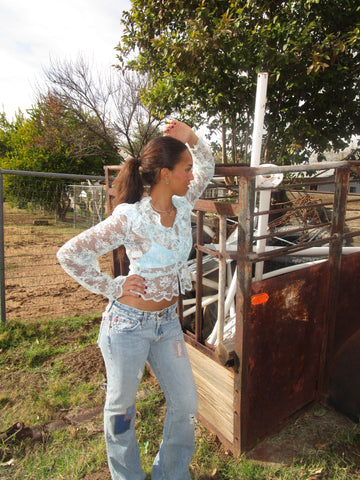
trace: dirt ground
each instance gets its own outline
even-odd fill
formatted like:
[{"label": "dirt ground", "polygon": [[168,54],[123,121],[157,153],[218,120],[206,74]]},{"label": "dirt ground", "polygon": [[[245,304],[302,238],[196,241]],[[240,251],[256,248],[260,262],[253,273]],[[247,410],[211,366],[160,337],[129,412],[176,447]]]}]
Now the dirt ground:
[{"label": "dirt ground", "polygon": [[[333,441],[345,434],[352,429],[359,431],[356,425],[351,420],[327,406],[317,404],[312,406],[297,417],[290,421],[288,425],[279,432],[262,441],[252,450],[247,455],[248,458],[267,464],[282,464],[286,465],[290,464],[293,459],[297,459],[301,456],[313,455],[329,446]],[[352,456],[356,465],[360,466],[360,460],[359,449],[355,448]],[[358,446],[360,446],[360,433],[358,435]]]},{"label": "dirt ground", "polygon": [[[82,287],[65,272],[57,261],[56,254],[60,247],[77,232],[68,225],[58,225],[53,218],[30,214],[9,213],[5,208],[5,219],[4,238],[5,250],[5,281],[6,315],[7,319],[19,318],[23,319],[44,317],[53,318],[69,317],[102,312],[106,306],[107,301],[104,297],[92,293]],[[111,275],[111,253],[100,259],[101,269]],[[47,223],[43,225],[35,225],[39,217]]]}]

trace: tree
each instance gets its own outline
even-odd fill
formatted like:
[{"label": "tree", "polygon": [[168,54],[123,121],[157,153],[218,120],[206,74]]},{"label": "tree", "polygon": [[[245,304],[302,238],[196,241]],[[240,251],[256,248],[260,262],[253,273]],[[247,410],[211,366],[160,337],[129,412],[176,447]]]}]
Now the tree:
[{"label": "tree", "polygon": [[[4,145],[2,149],[1,167],[6,169],[34,171],[57,173],[67,173],[97,175],[103,175],[103,168],[111,150],[110,146],[88,130],[84,131],[77,118],[71,110],[67,110],[56,97],[49,95],[39,100],[37,105],[29,112],[30,118],[25,119],[23,115],[18,115],[14,123],[10,124],[3,118],[0,138],[6,139],[0,145]],[[60,218],[64,219],[70,204],[68,192],[68,184],[75,182],[50,178],[38,178],[22,176],[8,176],[4,185],[4,189],[8,198],[24,205],[30,202],[40,202],[46,208],[52,211],[56,210]],[[88,121],[96,124],[96,119],[90,117]]]},{"label": "tree", "polygon": [[328,148],[341,149],[360,131],[359,86],[360,8],[356,0],[342,0],[335,2],[320,0],[292,0],[275,2],[271,0],[182,0],[154,1],[133,0],[131,10],[123,14],[124,33],[118,46],[119,69],[129,68],[151,76],[151,85],[143,94],[144,101],[158,114],[167,114],[176,109],[195,122],[213,119],[219,128],[238,133],[242,143],[248,138],[253,113],[257,73],[264,71],[270,72],[266,119],[266,132],[263,160],[287,162],[301,160],[309,150],[320,152]]},{"label": "tree", "polygon": [[150,110],[143,105],[140,96],[140,91],[147,89],[147,81],[146,76],[130,72],[116,73],[110,73],[107,77],[103,74],[96,77],[92,72],[90,66],[82,56],[77,58],[76,62],[62,61],[52,61],[49,69],[45,71],[46,85],[51,95],[59,99],[64,107],[72,111],[84,129],[101,138],[113,152],[114,157],[119,164],[119,149],[123,150],[132,156],[138,157],[142,148],[153,136],[158,134],[158,129],[161,121],[151,115]]},{"label": "tree", "polygon": [[[0,119],[0,157],[3,168],[65,173],[103,175],[103,165],[120,164],[123,160],[122,154],[138,157],[143,146],[152,136],[160,134],[159,129],[160,120],[151,116],[140,100],[139,90],[146,87],[145,77],[131,72],[104,77],[95,78],[85,60],[79,56],[77,62],[52,62],[50,69],[46,73],[47,83],[44,90],[39,87],[37,105],[29,111],[30,118],[26,119],[21,113],[14,124],[8,124],[4,114]],[[43,204],[50,209],[56,209],[60,217],[64,218],[70,204],[66,181],[43,179],[40,185],[31,178],[11,177],[6,183],[7,196],[23,203],[41,198]]]}]

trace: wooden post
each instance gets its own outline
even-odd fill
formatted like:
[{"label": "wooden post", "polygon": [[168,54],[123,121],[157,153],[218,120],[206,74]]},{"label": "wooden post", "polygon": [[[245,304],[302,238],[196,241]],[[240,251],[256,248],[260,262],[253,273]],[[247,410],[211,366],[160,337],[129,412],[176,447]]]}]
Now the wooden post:
[{"label": "wooden post", "polygon": [[4,201],[3,194],[3,175],[0,169],[0,320],[5,323],[6,319],[6,312],[5,289],[5,264],[4,241],[4,224],[3,205]]},{"label": "wooden post", "polygon": [[246,423],[248,398],[247,397],[248,357],[247,351],[250,331],[249,320],[249,313],[251,302],[252,264],[248,257],[252,250],[253,228],[255,193],[255,178],[239,177],[239,214],[238,219],[239,231],[237,253],[238,251],[237,272],[236,315],[235,346],[235,352],[239,359],[239,365],[234,377],[234,450],[238,455],[245,449],[247,440]]},{"label": "wooden post", "polygon": [[[123,247],[121,247],[112,251],[111,263],[112,273],[114,278],[120,275],[124,276],[128,274],[129,266],[129,262]],[[113,199],[111,194],[112,190],[112,186],[110,170],[115,167],[111,166],[104,166],[105,174],[106,194],[107,212],[109,216],[113,210]],[[118,170],[118,166],[114,168]]]}]

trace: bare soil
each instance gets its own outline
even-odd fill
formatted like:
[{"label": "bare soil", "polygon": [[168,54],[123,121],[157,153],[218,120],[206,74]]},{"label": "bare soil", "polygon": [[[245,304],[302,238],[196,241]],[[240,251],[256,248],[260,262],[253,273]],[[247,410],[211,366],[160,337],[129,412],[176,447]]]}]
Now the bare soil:
[{"label": "bare soil", "polygon": [[[57,225],[54,219],[48,219],[46,225],[35,225],[38,219],[47,217],[26,213],[8,213],[5,208],[5,226],[4,230],[5,240],[5,269],[6,311],[7,319],[17,318],[24,319],[44,317],[53,318],[69,317],[102,312],[106,306],[107,300],[100,295],[94,294],[82,287],[66,273],[59,264],[56,257],[57,252],[62,245],[79,231],[72,229],[71,223]],[[102,270],[111,275],[111,253],[99,259]]]}]

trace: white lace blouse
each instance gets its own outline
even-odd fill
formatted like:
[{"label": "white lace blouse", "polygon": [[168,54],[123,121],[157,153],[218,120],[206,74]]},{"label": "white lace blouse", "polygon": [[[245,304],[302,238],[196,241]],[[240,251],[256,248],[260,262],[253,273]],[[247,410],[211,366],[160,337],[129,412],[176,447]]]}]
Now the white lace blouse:
[{"label": "white lace blouse", "polygon": [[117,206],[109,217],[105,220],[68,241],[57,253],[57,257],[64,270],[88,290],[105,296],[112,300],[122,297],[125,276],[112,277],[100,271],[97,258],[106,253],[124,244],[130,263],[129,275],[137,274],[145,278],[146,293],[140,295],[146,300],[169,300],[192,287],[189,273],[187,269],[187,259],[192,246],[191,218],[191,210],[211,179],[214,173],[214,161],[209,148],[200,138],[197,144],[191,151],[193,159],[193,179],[185,196],[173,196],[173,203],[177,210],[176,216],[172,227],[163,226],[159,215],[150,205],[151,197],[146,197],[133,204],[124,203]]}]

